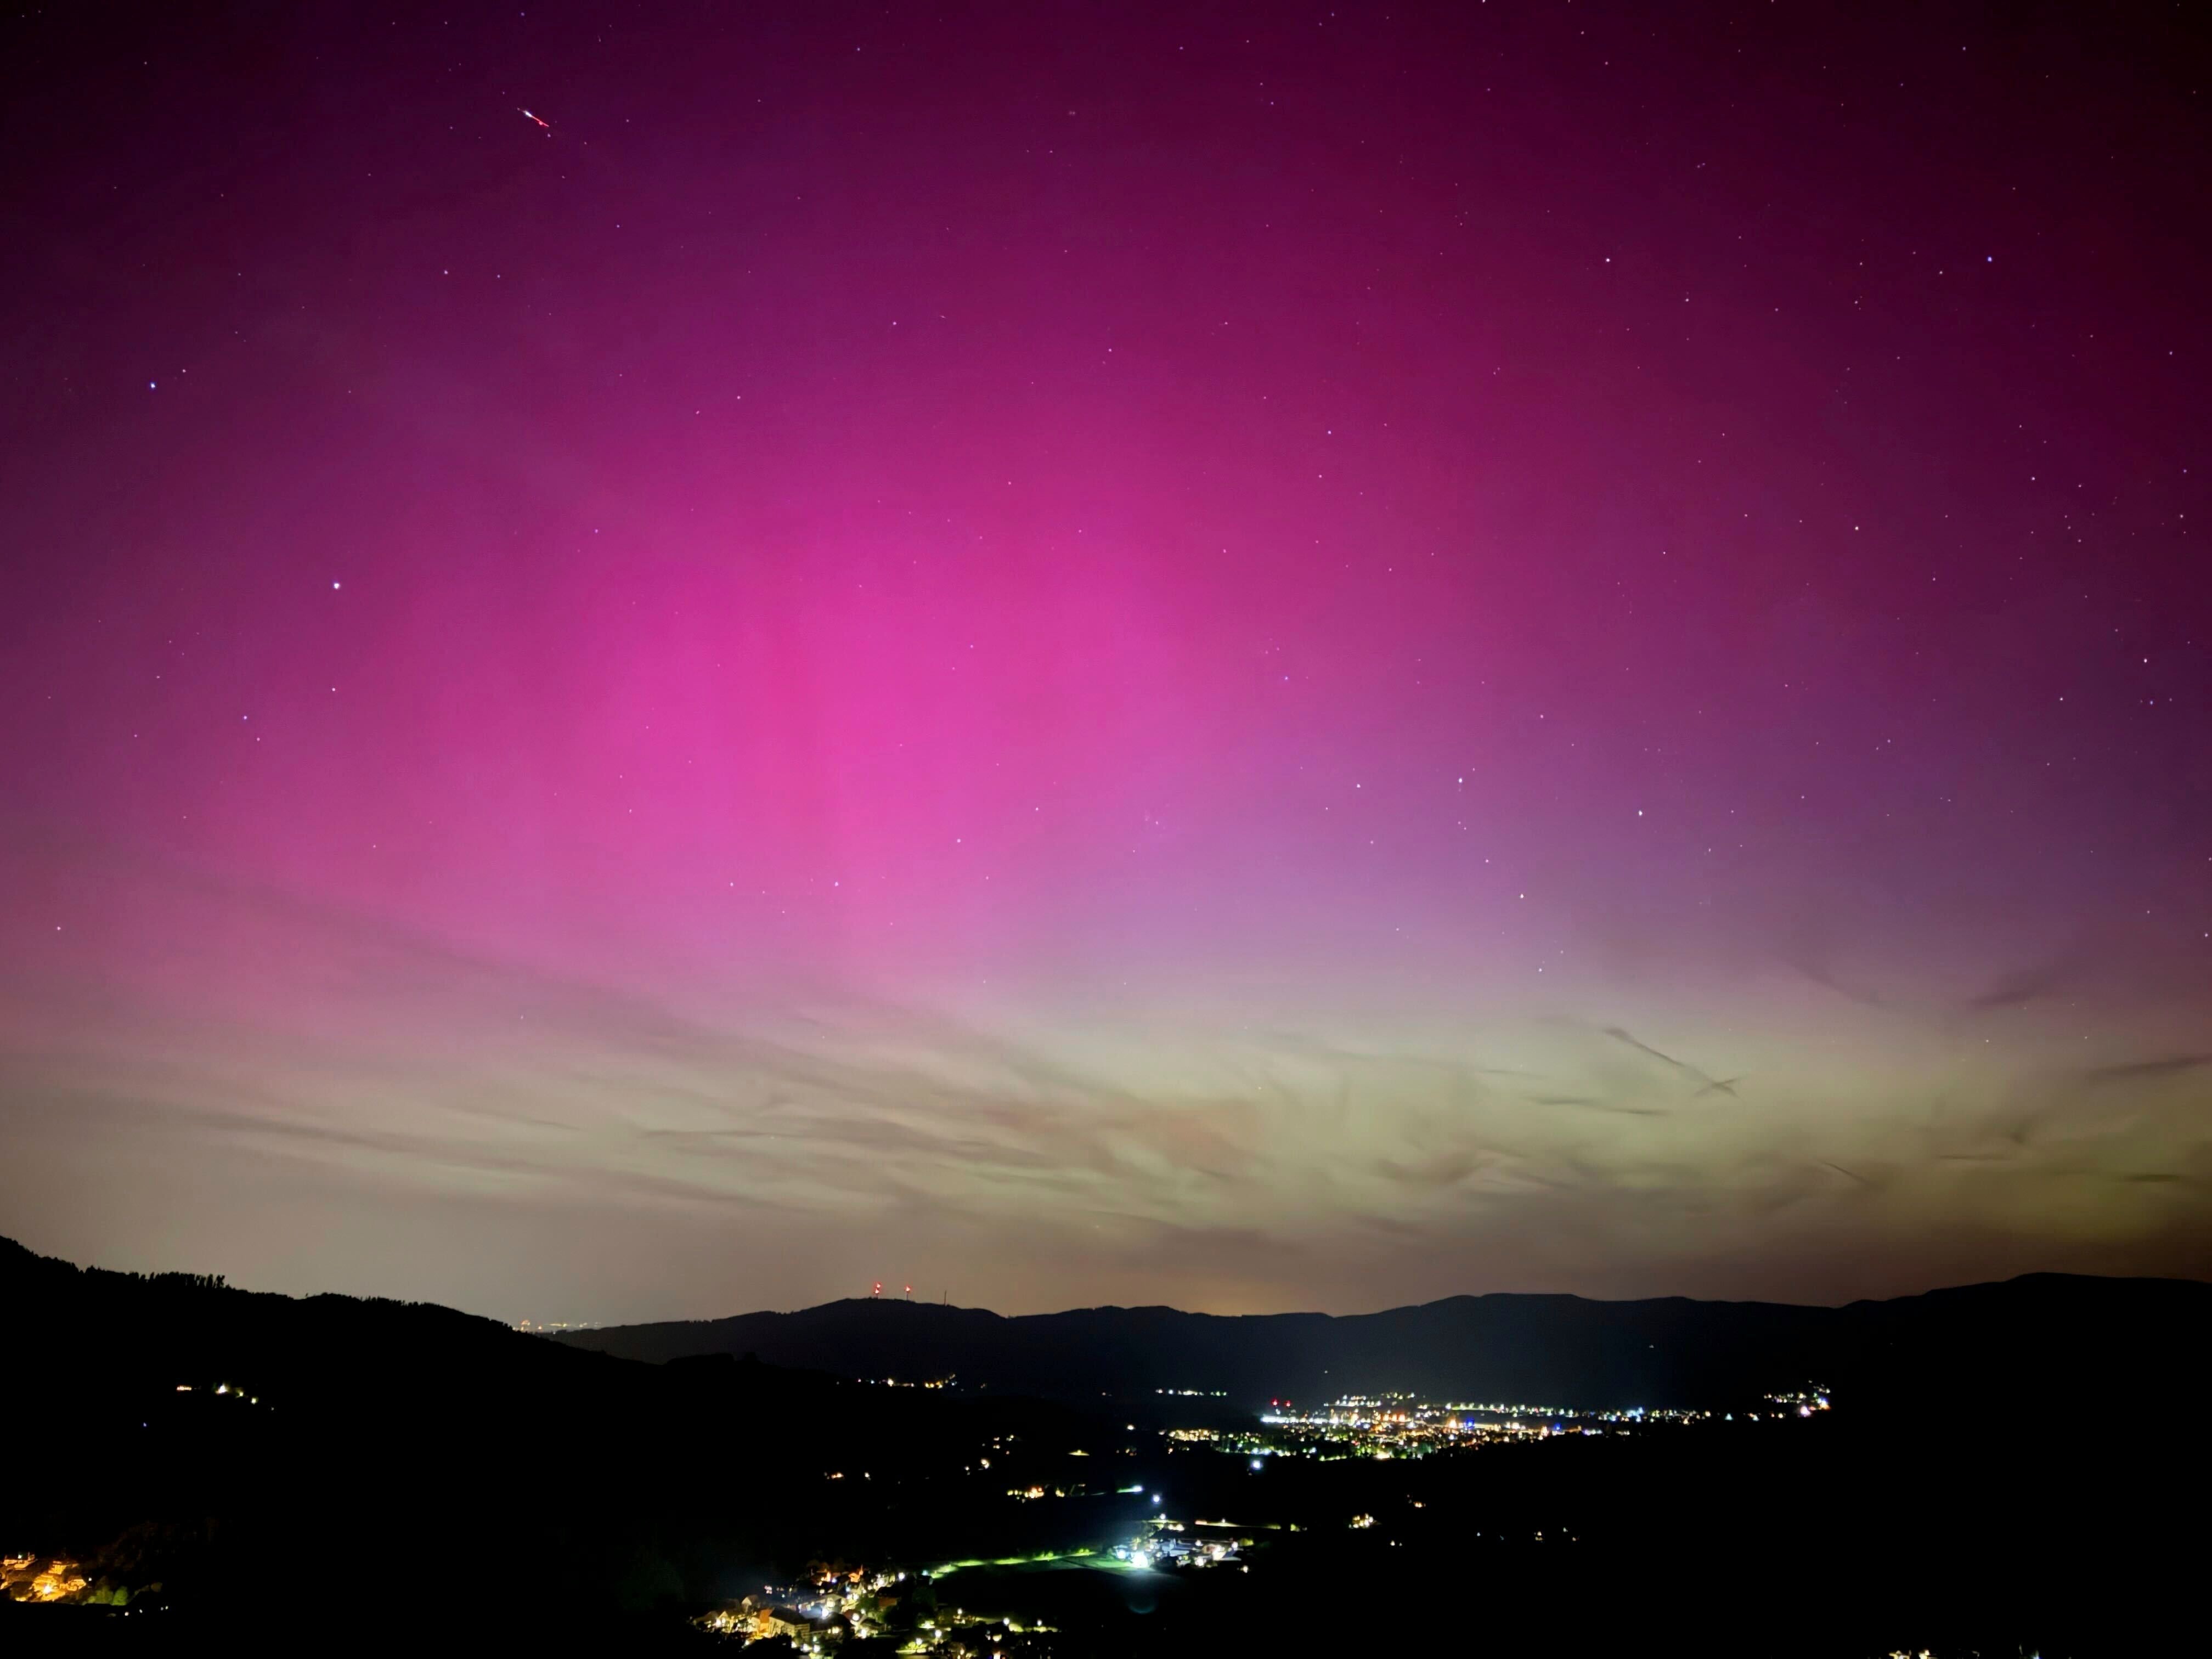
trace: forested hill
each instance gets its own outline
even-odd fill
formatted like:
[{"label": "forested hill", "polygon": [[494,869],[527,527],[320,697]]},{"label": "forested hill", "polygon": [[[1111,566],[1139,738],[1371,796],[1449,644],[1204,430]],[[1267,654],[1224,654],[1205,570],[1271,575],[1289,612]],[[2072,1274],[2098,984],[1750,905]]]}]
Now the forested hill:
[{"label": "forested hill", "polygon": [[236,1290],[211,1277],[83,1269],[0,1239],[0,1270],[13,1293],[9,1362],[0,1369],[0,1407],[16,1428],[0,1494],[0,1547],[69,1557],[149,1607],[234,1629],[343,1598],[349,1620],[576,1629],[639,1617],[663,1632],[667,1609],[735,1597],[817,1555],[865,1551],[881,1559],[940,1546],[1007,1548],[1003,1480],[976,1497],[961,1478],[986,1443],[1017,1432],[1036,1445],[1085,1444],[1092,1425],[1060,1407],[871,1388],[819,1373],[718,1359],[655,1367],[566,1346],[441,1306],[329,1295],[298,1298]]}]

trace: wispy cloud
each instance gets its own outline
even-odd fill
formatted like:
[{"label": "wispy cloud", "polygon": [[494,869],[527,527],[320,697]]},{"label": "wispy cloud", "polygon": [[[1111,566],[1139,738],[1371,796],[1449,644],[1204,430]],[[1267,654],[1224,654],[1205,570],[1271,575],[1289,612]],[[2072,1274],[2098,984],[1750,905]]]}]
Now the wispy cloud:
[{"label": "wispy cloud", "polygon": [[1021,1238],[1030,1257],[1213,1284],[1333,1260],[1430,1274],[1436,1291],[1509,1240],[1569,1278],[1633,1249],[1694,1269],[1810,1230],[1853,1232],[1873,1248],[1966,1220],[1999,1237],[2049,1217],[2052,1184],[2082,1191],[2072,1225],[2093,1239],[2177,1224],[2160,1208],[2201,1204],[2211,1129],[2184,1097],[2212,1058],[2192,1051],[2072,1067],[2039,1062],[1944,1068],[1944,1020],[1870,1008],[1856,1016],[1901,1054],[1897,1065],[1839,1073],[1768,1039],[1695,1039],[1759,1069],[1756,1096],[1681,1056],[1682,1041],[1637,1036],[1644,1017],[1422,1014],[1417,1038],[1348,1040],[1324,1021],[1180,1019],[1040,1007],[990,1020],[812,987],[802,1005],[749,997],[718,1010],[563,973],[282,889],[77,848],[166,927],[214,918],[237,976],[193,987],[17,980],[0,1067],[0,1117],[17,1146],[69,1137],[113,1158],[207,1171],[237,1152],[386,1192],[450,1192],[476,1202],[623,1213],[644,1238],[672,1216],[756,1240],[943,1237],[977,1227]]}]

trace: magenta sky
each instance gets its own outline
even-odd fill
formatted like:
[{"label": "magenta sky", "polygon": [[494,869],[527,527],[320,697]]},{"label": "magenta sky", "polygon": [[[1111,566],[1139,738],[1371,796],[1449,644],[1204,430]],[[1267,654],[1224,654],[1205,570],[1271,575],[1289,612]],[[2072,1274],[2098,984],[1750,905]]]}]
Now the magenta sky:
[{"label": "magenta sky", "polygon": [[1108,1301],[1351,1309],[1484,1288],[1839,1297],[2042,1267],[2212,1273],[2212,690],[2204,295],[2205,63],[2168,23],[1851,7],[577,7],[180,10],[143,27],[61,15],[3,26],[7,369],[0,404],[0,1231],[79,1259],[441,1299],[508,1316],[626,1318],[799,1304],[890,1280],[1012,1310]]}]

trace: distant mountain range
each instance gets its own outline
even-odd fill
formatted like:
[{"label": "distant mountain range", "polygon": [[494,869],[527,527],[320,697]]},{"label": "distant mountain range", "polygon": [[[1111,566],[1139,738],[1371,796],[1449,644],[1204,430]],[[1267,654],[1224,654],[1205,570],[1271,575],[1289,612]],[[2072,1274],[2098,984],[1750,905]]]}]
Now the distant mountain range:
[{"label": "distant mountain range", "polygon": [[564,1344],[653,1363],[717,1352],[863,1378],[955,1379],[960,1386],[1073,1400],[1136,1401],[1190,1390],[1244,1410],[1283,1399],[1311,1403],[1347,1394],[1404,1391],[1427,1398],[1588,1407],[1729,1405],[1811,1382],[1845,1390],[1866,1407],[1968,1395],[1987,1401],[2125,1401],[2200,1371],[2212,1322],[2212,1284],[2040,1274],[1841,1307],[1666,1299],[1609,1302],[1552,1295],[1471,1295],[1357,1316],[1308,1314],[1217,1316],[1158,1307],[1108,1307],[1009,1318],[986,1310],[890,1300],[846,1299],[796,1312],[599,1328],[561,1335]]}]

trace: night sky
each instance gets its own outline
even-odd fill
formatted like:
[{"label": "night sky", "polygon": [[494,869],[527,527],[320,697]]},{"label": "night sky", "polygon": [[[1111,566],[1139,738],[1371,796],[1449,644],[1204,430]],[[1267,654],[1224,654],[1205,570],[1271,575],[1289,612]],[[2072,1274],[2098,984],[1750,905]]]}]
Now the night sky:
[{"label": "night sky", "polygon": [[573,6],[58,7],[0,24],[0,1232],[79,1261],[445,1301],[511,1318],[617,1320],[796,1306],[886,1285],[1015,1311],[1108,1302],[1352,1310],[1487,1289],[1842,1299],[2046,1268],[2212,1275],[2212,714],[2206,69],[2181,7],[763,5]]}]

